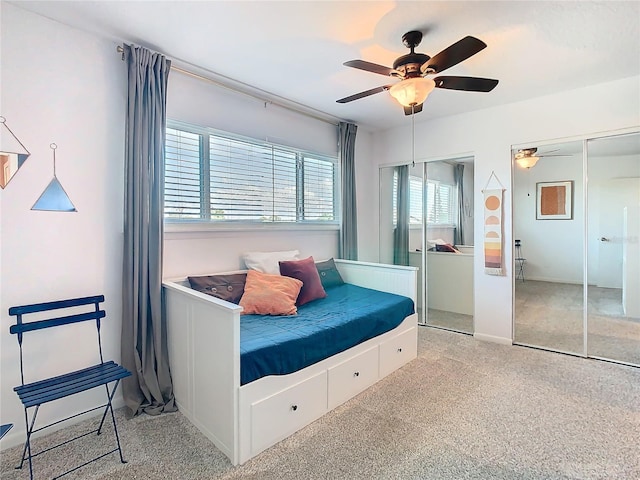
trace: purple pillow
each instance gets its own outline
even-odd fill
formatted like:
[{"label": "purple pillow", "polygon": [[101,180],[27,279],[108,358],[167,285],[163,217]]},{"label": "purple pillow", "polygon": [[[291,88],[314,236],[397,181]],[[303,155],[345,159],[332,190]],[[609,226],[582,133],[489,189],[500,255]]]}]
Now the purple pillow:
[{"label": "purple pillow", "polygon": [[297,299],[296,305],[301,306],[314,300],[327,297],[327,295],[324,289],[313,258],[311,256],[302,260],[280,261],[279,266],[281,275],[297,279],[304,282]]},{"label": "purple pillow", "polygon": [[437,252],[459,253],[452,245],[448,244],[436,244],[435,247]]}]

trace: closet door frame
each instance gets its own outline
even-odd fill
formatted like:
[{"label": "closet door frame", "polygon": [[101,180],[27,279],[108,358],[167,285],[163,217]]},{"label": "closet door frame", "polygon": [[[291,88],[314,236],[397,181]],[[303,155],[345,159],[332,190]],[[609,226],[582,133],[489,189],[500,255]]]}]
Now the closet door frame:
[{"label": "closet door frame", "polygon": [[[512,259],[511,266],[512,288],[512,320],[513,344],[577,356],[608,361],[615,363],[638,367],[640,365],[610,358],[589,354],[589,318],[588,274],[589,266],[588,243],[589,181],[588,160],[589,156],[588,147],[589,141],[633,134],[640,134],[639,126],[591,134],[560,138],[543,141],[535,141],[511,145],[512,153],[518,149],[529,148],[534,144],[537,148],[578,141],[582,141],[582,199],[584,207],[584,218],[582,228],[582,269],[583,302],[582,321],[582,352],[570,352],[556,349],[546,346],[533,345],[516,342],[516,295],[515,290],[517,281],[515,259],[516,255],[514,243],[512,240]],[[512,208],[512,227],[511,238],[514,239],[516,235],[514,229],[516,212],[514,207],[515,199],[513,190],[511,194]],[[515,172],[518,167],[512,154],[512,173],[511,184],[515,186]]]}]

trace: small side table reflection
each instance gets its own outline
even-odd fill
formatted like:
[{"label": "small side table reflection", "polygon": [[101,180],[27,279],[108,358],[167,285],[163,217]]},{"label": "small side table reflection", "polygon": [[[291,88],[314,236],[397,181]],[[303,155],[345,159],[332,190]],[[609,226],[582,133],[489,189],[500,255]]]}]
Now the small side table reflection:
[{"label": "small side table reflection", "polygon": [[521,240],[516,238],[515,243],[515,259],[516,275],[516,279],[521,279],[524,283],[525,279],[524,272],[524,267],[526,260],[522,255],[521,244]]}]

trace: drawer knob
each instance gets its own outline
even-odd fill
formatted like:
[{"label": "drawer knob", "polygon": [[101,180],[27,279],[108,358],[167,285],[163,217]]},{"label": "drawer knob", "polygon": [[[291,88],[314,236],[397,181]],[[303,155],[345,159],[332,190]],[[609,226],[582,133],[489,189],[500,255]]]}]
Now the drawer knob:
[{"label": "drawer knob", "polygon": [[354,373],[354,377],[358,377],[359,376],[359,372],[357,371],[355,372]]},{"label": "drawer knob", "polygon": [[402,351],[402,348],[398,348],[397,351],[399,353],[403,352]]},{"label": "drawer knob", "polygon": [[291,410],[293,411],[297,411],[298,407],[298,406],[294,404],[294,405],[291,406]]}]

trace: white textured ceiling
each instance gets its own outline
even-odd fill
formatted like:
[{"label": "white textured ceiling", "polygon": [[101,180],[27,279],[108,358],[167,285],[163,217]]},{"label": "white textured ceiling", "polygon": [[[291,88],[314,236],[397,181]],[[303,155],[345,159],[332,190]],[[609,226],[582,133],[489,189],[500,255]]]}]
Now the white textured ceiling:
[{"label": "white textured ceiling", "polygon": [[386,92],[345,104],[337,104],[336,99],[389,83],[389,79],[383,76],[342,66],[346,60],[360,59],[388,66],[399,56],[409,52],[400,40],[408,30],[421,30],[425,36],[416,51],[432,56],[467,35],[475,36],[489,45],[486,49],[446,71],[447,75],[477,76],[499,79],[499,85],[489,94],[436,89],[426,101],[423,112],[415,116],[418,122],[434,118],[521,100],[589,85],[640,75],[640,1],[397,1],[285,1],[9,1],[14,5],[118,42],[131,42],[162,52],[183,68],[203,69],[213,77],[217,74],[341,119],[353,121],[372,130],[387,129],[407,122],[401,108]]}]

